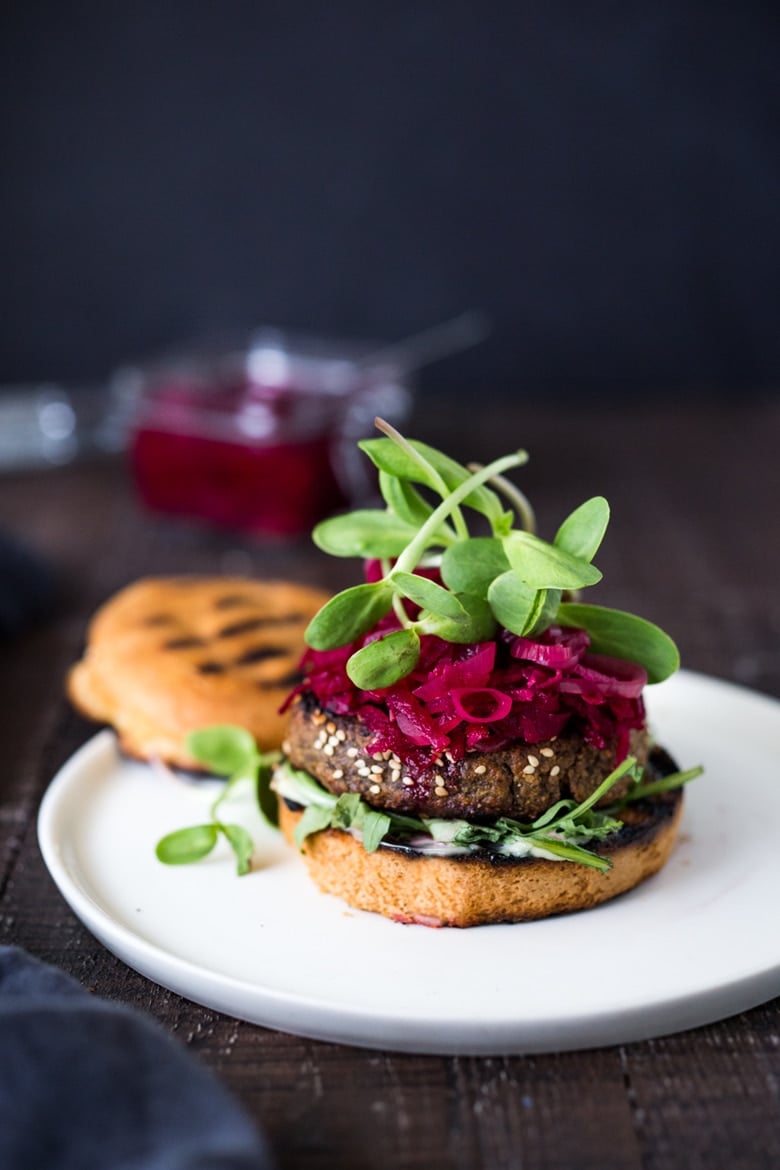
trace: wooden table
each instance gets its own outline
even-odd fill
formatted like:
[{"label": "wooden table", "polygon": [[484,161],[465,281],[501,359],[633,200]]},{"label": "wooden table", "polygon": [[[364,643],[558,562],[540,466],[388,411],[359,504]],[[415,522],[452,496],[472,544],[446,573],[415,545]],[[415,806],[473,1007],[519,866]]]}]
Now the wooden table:
[{"label": "wooden table", "polygon": [[[289,543],[253,542],[142,513],[121,462],[85,462],[50,472],[22,474],[0,480],[0,525],[19,534],[57,565],[63,584],[60,604],[48,620],[0,649],[0,726],[5,757],[0,786],[0,941],[16,943],[71,973],[93,991],[149,1011],[218,1074],[262,1124],[282,1168],[490,1168],[623,1170],[716,1167],[734,1170],[780,1165],[780,1015],[777,1001],[716,1025],[669,1037],[594,1051],[492,1059],[423,1057],[359,1050],[280,1034],[228,1018],[181,999],[129,970],[94,940],[67,909],[45,870],[36,845],[35,815],[42,793],[56,769],[93,730],[72,713],[62,695],[63,674],[79,652],[88,616],[115,589],[144,574],[248,572],[342,585],[352,580],[354,565],[325,558],[304,540]],[[538,507],[541,532],[548,534],[568,509],[597,491],[611,499],[614,520],[598,562],[605,575],[597,601],[641,612],[677,636],[686,666],[780,697],[780,539],[780,402],[767,395],[720,404],[708,397],[659,400],[620,410],[528,407],[521,401],[488,411],[434,401],[422,403],[412,432],[463,458],[485,459],[524,444],[533,458],[521,481]]]}]

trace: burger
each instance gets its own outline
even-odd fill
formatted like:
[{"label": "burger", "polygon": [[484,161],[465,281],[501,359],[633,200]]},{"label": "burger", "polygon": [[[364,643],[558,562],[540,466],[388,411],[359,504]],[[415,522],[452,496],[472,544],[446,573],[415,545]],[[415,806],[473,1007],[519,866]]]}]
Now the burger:
[{"label": "burger", "polygon": [[650,737],[643,698],[645,686],[662,681],[679,667],[678,650],[665,632],[637,615],[581,602],[581,592],[602,578],[593,561],[608,525],[609,506],[601,496],[589,499],[566,518],[550,542],[536,535],[533,508],[505,474],[527,462],[521,450],[482,466],[466,466],[376,420],[382,436],[359,444],[375,465],[385,506],[332,517],[314,529],[314,542],[327,553],[363,559],[365,579],[327,601],[306,629],[301,681],[288,699],[289,724],[273,779],[283,833],[302,853],[315,884],[349,904],[402,922],[461,927],[526,920],[589,908],[632,888],[661,869],[673,849],[682,810],[684,784],[701,770],[682,771]]}]

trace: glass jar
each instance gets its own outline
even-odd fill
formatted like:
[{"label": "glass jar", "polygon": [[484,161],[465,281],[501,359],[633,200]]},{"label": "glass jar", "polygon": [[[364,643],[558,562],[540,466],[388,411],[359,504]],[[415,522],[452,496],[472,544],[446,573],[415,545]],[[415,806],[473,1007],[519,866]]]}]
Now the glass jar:
[{"label": "glass jar", "polygon": [[215,348],[184,355],[142,371],[125,371],[122,377],[138,380],[138,402],[130,447],[131,464],[141,497],[149,508],[190,517],[252,534],[290,536],[309,531],[319,519],[372,493],[374,482],[367,459],[355,447],[356,440],[373,432],[372,421],[377,414],[396,424],[405,420],[410,404],[410,388],[400,369],[387,361],[374,361],[369,350],[350,345],[298,337],[267,329],[256,334],[245,348]]}]

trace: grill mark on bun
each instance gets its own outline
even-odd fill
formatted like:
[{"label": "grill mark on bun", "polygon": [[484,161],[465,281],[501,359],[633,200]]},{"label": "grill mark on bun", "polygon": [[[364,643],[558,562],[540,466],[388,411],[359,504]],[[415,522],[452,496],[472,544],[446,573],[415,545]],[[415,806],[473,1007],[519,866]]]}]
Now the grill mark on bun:
[{"label": "grill mark on bun", "polygon": [[243,605],[252,605],[253,601],[250,597],[239,594],[231,594],[218,598],[214,603],[214,608],[218,610],[224,610],[237,607]]},{"label": "grill mark on bun", "polygon": [[[67,694],[79,711],[96,721],[113,725],[124,750],[139,758],[160,758],[170,765],[198,766],[186,750],[186,735],[194,727],[233,722],[246,728],[265,752],[279,746],[286,734],[287,712],[282,710],[285,681],[274,680],[295,669],[305,649],[303,628],[328,599],[327,591],[286,580],[254,580],[236,575],[142,578],[109,599],[90,621],[86,651],[68,673]],[[282,654],[256,654],[261,645],[284,648]],[[259,679],[274,679],[268,689],[257,689]],[[231,635],[250,621],[253,629]],[[227,639],[216,638],[217,631],[228,630]]]},{"label": "grill mark on bun", "polygon": [[273,690],[283,688],[286,690],[299,684],[302,680],[304,676],[298,670],[288,673],[278,678],[266,679],[258,681],[257,686],[260,690],[265,691]]},{"label": "grill mark on bun", "polygon": [[284,615],[258,615],[226,626],[219,630],[216,636],[222,638],[228,638],[262,629],[297,624],[304,620],[304,615],[292,612]]},{"label": "grill mark on bun", "polygon": [[208,660],[197,665],[197,672],[203,675],[215,675],[224,673],[225,667],[222,663],[212,660]]},{"label": "grill mark on bun", "polygon": [[258,645],[250,648],[234,661],[234,665],[239,666],[244,666],[264,661],[286,655],[289,652],[287,648],[273,645]]}]

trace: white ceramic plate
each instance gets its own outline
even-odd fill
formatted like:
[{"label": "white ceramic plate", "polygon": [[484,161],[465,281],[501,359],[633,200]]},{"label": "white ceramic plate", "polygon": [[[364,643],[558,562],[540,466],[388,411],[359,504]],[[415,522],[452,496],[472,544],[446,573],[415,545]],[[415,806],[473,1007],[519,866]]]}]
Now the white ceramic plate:
[{"label": "white ceramic plate", "polygon": [[194,866],[167,868],[155,860],[154,843],[167,831],[206,820],[216,783],[178,780],[119,757],[112,733],[102,732],[83,747],[56,775],[39,810],[39,840],[47,867],[70,907],[100,941],[136,971],[190,999],[244,1020],[306,1036],[364,1046],[424,1053],[497,1054],[563,1050],[628,1042],[698,1026],[739,1012],[780,994],[780,935],[776,911],[780,897],[780,703],[719,681],[684,672],[647,694],[654,732],[683,768],[702,762],[707,773],[688,787],[680,842],[663,872],[628,894],[588,912],[525,924],[458,930],[402,925],[348,907],[312,887],[298,855],[261,824],[248,795],[230,814],[254,832],[259,866],[239,879],[226,846]]}]

